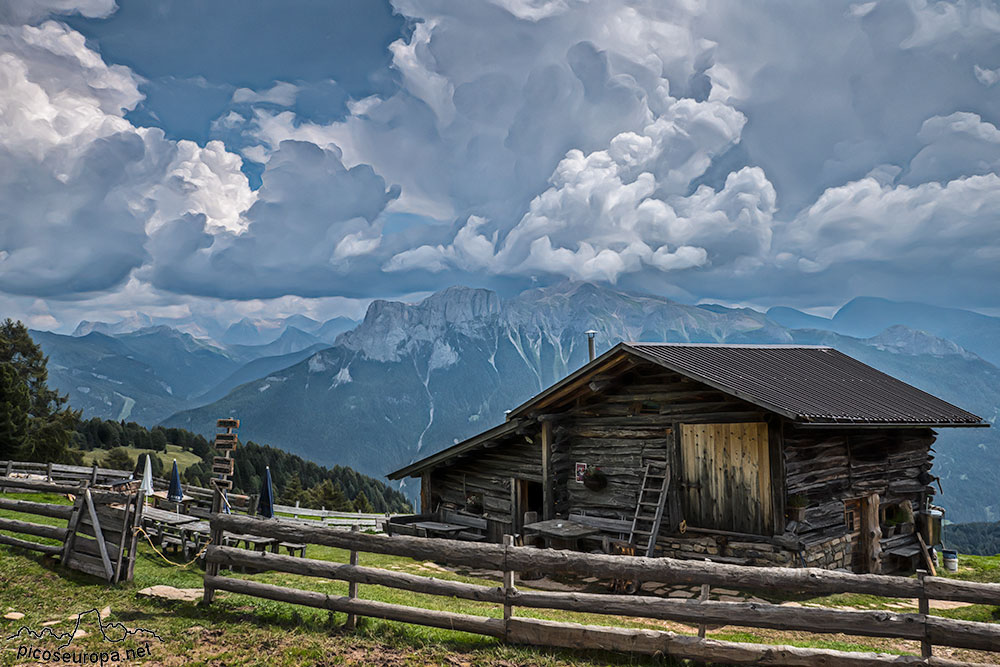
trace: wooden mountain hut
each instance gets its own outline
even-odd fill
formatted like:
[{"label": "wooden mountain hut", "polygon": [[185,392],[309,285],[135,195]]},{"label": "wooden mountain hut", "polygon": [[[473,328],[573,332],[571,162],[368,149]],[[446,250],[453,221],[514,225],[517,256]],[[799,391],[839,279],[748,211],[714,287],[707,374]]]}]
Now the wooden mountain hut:
[{"label": "wooden mountain hut", "polygon": [[844,568],[860,572],[911,570],[922,557],[920,540],[932,540],[932,450],[937,428],[989,426],[982,419],[826,346],[621,343],[512,411],[504,423],[388,475],[391,479],[420,478],[422,523],[446,534],[499,541],[504,533],[550,538],[551,544],[586,549],[626,552],[747,564]]}]

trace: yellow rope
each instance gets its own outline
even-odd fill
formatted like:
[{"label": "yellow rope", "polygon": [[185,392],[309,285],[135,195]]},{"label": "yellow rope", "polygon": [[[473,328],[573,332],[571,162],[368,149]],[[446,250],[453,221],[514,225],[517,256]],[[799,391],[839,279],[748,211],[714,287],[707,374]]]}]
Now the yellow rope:
[{"label": "yellow rope", "polygon": [[206,552],[208,547],[211,543],[211,540],[207,541],[200,551],[195,556],[192,560],[184,564],[175,563],[169,559],[156,547],[148,533],[140,526],[136,526],[133,530],[133,535],[140,533],[144,535],[153,551],[171,566],[185,568],[193,564]]}]

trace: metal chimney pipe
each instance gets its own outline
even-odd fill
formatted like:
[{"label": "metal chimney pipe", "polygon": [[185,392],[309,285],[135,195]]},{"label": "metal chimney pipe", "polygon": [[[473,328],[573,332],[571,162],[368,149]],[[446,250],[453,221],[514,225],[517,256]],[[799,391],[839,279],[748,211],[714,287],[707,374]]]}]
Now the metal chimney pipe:
[{"label": "metal chimney pipe", "polygon": [[597,331],[593,330],[589,330],[585,332],[588,337],[588,345],[589,361],[593,361],[596,357],[595,338]]}]

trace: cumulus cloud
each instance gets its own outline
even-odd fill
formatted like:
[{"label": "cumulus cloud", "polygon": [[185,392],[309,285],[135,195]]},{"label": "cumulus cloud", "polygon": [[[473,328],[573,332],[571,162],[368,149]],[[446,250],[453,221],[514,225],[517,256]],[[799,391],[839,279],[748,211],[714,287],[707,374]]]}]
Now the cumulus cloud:
[{"label": "cumulus cloud", "polygon": [[238,88],[234,93],[231,101],[235,104],[254,104],[267,103],[282,106],[291,106],[295,103],[299,90],[298,86],[291,83],[278,81],[269,89],[258,91],[247,88]]},{"label": "cumulus cloud", "polygon": [[207,216],[188,214],[151,233],[149,247],[153,262],[147,274],[157,287],[190,294],[234,298],[276,297],[287,294],[310,296],[363,293],[366,286],[357,283],[356,270],[381,243],[377,218],[398,193],[367,165],[345,168],[338,150],[321,148],[306,142],[284,141],[267,161],[255,202],[242,216],[245,227],[236,231],[211,229]]},{"label": "cumulus cloud", "polygon": [[[741,301],[811,288],[820,300],[838,299],[847,276],[912,273],[929,257],[964,268],[993,252],[975,236],[991,235],[988,215],[1000,162],[995,57],[999,15],[990,2],[840,2],[752,6],[738,0],[668,3],[645,0],[495,0],[485,3],[394,0],[412,28],[390,46],[393,85],[361,99],[339,98],[337,110],[321,115],[305,112],[306,86],[278,81],[262,89],[239,88],[212,126],[219,143],[173,142],[157,129],[137,127],[124,116],[142,101],[139,75],[107,63],[72,30],[55,22],[0,31],[0,200],[12,202],[0,229],[0,289],[23,294],[72,294],[112,288],[130,276],[175,294],[244,299],[343,294],[362,298],[507,275],[517,280],[593,279]],[[46,1],[44,12],[75,11],[95,17],[114,8],[108,0]],[[250,191],[239,153],[262,171],[260,191]],[[44,268],[40,258],[60,256],[57,268]],[[912,278],[891,288],[922,290]]]},{"label": "cumulus cloud", "polygon": [[1000,204],[1000,175],[992,174],[957,179],[944,184],[924,183],[914,187],[905,185],[889,186],[867,178],[828,190],[790,225],[787,231],[789,246],[799,248],[798,258],[790,254],[781,257],[781,261],[794,262],[801,271],[812,273],[834,269],[842,271],[866,264],[875,264],[888,274],[922,273],[929,282],[939,280],[942,272],[956,278],[977,276],[993,285],[1000,276],[1000,238],[997,234],[995,212]]},{"label": "cumulus cloud", "polygon": [[139,79],[126,68],[108,65],[86,45],[83,36],[62,24],[49,21],[38,26],[0,27],[0,197],[5,204],[0,214],[0,289],[11,293],[53,296],[91,292],[121,284],[131,272],[149,259],[144,246],[147,230],[185,213],[203,214],[211,226],[237,227],[238,212],[252,204],[253,196],[240,169],[240,160],[215,142],[201,148],[191,142],[168,142],[160,129],[134,127],[123,115],[140,101]]}]

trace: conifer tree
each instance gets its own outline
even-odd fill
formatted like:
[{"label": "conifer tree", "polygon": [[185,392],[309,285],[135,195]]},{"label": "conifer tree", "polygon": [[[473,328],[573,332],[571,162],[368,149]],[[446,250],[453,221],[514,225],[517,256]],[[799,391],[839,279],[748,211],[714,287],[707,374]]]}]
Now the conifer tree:
[{"label": "conifer tree", "polygon": [[30,398],[27,385],[22,381],[11,364],[7,363],[0,363],[0,459],[10,460],[15,458],[26,438],[28,430],[28,418],[30,406]]}]

